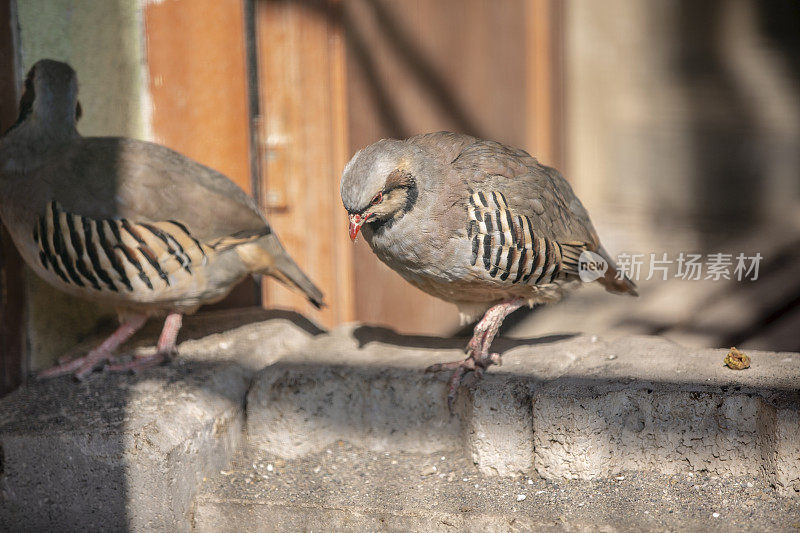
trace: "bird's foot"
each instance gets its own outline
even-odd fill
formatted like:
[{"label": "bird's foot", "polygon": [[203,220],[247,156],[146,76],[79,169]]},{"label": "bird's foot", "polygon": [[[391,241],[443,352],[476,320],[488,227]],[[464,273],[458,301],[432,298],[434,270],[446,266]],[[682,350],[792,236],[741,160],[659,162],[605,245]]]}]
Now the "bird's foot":
[{"label": "bird's foot", "polygon": [[135,373],[145,369],[160,365],[170,360],[172,356],[177,353],[174,351],[156,351],[158,352],[148,354],[138,355],[129,361],[121,361],[115,358],[111,363],[106,365],[103,369],[104,372],[128,372]]},{"label": "bird's foot", "polygon": [[114,357],[110,352],[103,350],[96,349],[91,351],[84,356],[71,359],[44,370],[37,374],[37,379],[47,379],[71,373],[76,379],[81,380],[85,379],[96,368],[106,361]]},{"label": "bird's foot", "polygon": [[72,358],[42,371],[37,374],[37,379],[47,379],[71,373],[79,381],[86,379],[93,371],[105,363],[103,367],[103,372],[136,372],[159,365],[170,360],[172,356],[176,355],[177,351],[167,351],[136,355],[130,360],[124,360],[124,356],[116,355],[100,350],[94,350],[85,356]]},{"label": "bird's foot", "polygon": [[475,327],[473,335],[466,348],[467,358],[462,361],[435,364],[428,367],[425,372],[436,372],[446,370],[454,370],[448,382],[449,386],[447,398],[449,411],[453,413],[453,407],[463,375],[471,371],[475,373],[476,379],[480,379],[488,367],[494,364],[501,367],[503,361],[498,353],[490,353],[490,347],[499,330],[500,326],[507,315],[525,304],[525,299],[515,298],[496,305],[489,309]]},{"label": "bird's foot", "polygon": [[476,379],[480,379],[487,368],[494,364],[499,366],[503,364],[500,354],[494,353],[484,355],[480,349],[476,350],[472,348],[472,342],[468,348],[469,356],[463,360],[444,363],[440,363],[434,364],[425,369],[426,372],[435,372],[451,370],[453,371],[448,382],[448,392],[447,397],[448,409],[452,414],[453,408],[463,376],[470,371],[474,372]]},{"label": "bird's foot", "polygon": [[131,336],[143,326],[147,317],[143,315],[131,315],[124,320],[117,330],[113,333],[98,346],[82,357],[67,360],[74,352],[69,352],[59,360],[59,364],[38,373],[37,378],[44,379],[72,373],[76,379],[83,380],[96,368],[106,361],[113,359],[113,354],[121,344],[128,340]]}]

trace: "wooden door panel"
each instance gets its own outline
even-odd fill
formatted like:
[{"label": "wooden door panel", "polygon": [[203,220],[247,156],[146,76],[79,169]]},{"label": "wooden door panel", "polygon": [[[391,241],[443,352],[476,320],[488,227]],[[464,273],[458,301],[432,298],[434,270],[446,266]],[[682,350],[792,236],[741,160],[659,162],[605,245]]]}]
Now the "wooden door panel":
[{"label": "wooden door panel", "polygon": [[[248,106],[247,70],[244,8],[242,0],[166,0],[162,2],[147,2],[145,10],[150,95],[152,102],[152,128],[154,140],[225,174],[249,194],[253,192],[250,158],[250,120]],[[217,308],[241,307],[258,304],[260,299],[256,282],[249,278],[238,286],[226,300],[211,307]]]},{"label": "wooden door panel", "polygon": [[260,201],[287,250],[324,293],[328,307],[320,311],[311,308],[302,296],[274,283],[263,288],[265,305],[294,308],[326,326],[353,320],[352,247],[347,236],[347,221],[339,197],[339,177],[346,160],[347,147],[344,49],[337,2],[317,1],[297,2],[262,0],[256,4],[256,16],[260,109],[261,168],[262,172]]}]

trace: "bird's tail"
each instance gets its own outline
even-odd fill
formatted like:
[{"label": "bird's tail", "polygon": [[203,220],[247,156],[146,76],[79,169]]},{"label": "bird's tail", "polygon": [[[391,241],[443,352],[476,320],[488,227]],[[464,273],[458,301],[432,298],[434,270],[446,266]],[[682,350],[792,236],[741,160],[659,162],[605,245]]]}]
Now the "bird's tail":
[{"label": "bird's tail", "polygon": [[235,247],[239,256],[252,273],[271,276],[285,284],[302,292],[315,307],[320,308],[325,306],[323,293],[305,274],[288,254],[274,233],[270,233],[257,240]]},{"label": "bird's tail", "polygon": [[605,249],[600,247],[597,253],[603,257],[608,264],[608,267],[603,276],[597,280],[608,292],[619,294],[628,294],[632,296],[638,296],[635,283],[625,275],[619,276],[619,272],[618,267]]}]

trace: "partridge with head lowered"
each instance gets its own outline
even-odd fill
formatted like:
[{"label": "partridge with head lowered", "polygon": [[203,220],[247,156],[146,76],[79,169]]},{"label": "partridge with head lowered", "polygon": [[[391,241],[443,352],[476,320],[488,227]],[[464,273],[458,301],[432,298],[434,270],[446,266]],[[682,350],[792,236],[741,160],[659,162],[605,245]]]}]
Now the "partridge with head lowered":
[{"label": "partridge with head lowered", "polygon": [[341,184],[341,197],[350,219],[349,232],[352,240],[361,232],[377,257],[419,289],[458,306],[463,322],[482,316],[467,347],[468,356],[464,361],[435,365],[428,370],[454,369],[447,401],[452,406],[462,374],[473,369],[478,376],[491,364],[500,363],[499,354],[489,354],[489,348],[504,318],[520,306],[558,301],[564,292],[581,284],[580,267],[582,253],[591,252],[609,265],[598,281],[610,292],[636,295],[634,283],[619,273],[602,247],[584,206],[557,170],[540,164],[525,151],[461,134],[443,132],[420,135],[404,140],[384,139],[359,151],[345,167]]},{"label": "partridge with head lowered", "polygon": [[72,372],[81,378],[105,361],[113,359],[113,351],[143,325],[149,315],[167,314],[156,355],[106,367],[112,370],[135,369],[156,364],[173,352],[182,314],[194,312],[201,304],[219,301],[248,274],[269,275],[303,292],[314,306],[322,306],[323,295],[288,255],[253,200],[225,176],[165,147],[133,139],[109,137],[84,138],[75,130],[80,111],[76,74],[68,64],[44,59],[32,66],[26,80],[18,121],[0,138],[0,214],[26,264],[48,283],[72,295],[114,305],[120,313],[121,326],[112,336],[85,356],[42,372],[43,377]]}]

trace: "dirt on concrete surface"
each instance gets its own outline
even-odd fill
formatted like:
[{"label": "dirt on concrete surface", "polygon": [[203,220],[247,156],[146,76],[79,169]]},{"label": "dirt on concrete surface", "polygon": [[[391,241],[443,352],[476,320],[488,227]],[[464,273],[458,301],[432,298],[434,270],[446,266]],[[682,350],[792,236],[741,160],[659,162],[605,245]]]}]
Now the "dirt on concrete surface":
[{"label": "dirt on concrete surface", "polygon": [[368,451],[339,440],[322,452],[287,461],[252,448],[239,450],[230,464],[215,477],[205,481],[195,505],[194,524],[197,531],[266,530],[316,531],[341,530],[524,531],[528,530],[659,531],[800,531],[800,498],[782,497],[756,476],[720,476],[686,473],[667,476],[623,471],[611,477],[587,481],[550,481],[522,476],[511,478],[483,476],[463,454],[450,455]]}]

